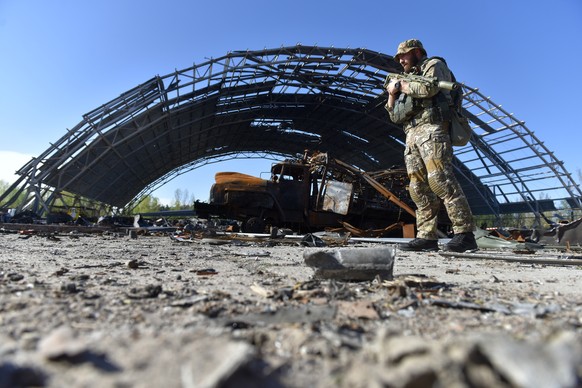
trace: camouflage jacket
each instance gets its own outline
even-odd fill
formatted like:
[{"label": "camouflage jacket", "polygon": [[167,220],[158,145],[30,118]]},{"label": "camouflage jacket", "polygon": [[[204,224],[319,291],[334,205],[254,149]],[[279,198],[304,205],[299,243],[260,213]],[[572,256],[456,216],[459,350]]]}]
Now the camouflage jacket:
[{"label": "camouflage jacket", "polygon": [[[447,100],[451,101],[450,92],[446,90],[441,90],[435,85],[431,85],[420,82],[409,82],[409,86],[410,92],[408,96],[413,98],[415,104],[421,107],[412,119],[402,124],[405,131],[412,127],[424,124],[440,124],[442,119],[433,98],[440,92],[444,94]],[[419,75],[426,77],[435,77],[443,81],[452,81],[451,73],[443,59],[436,57],[426,58],[420,63],[420,68]],[[393,111],[389,110],[389,114],[392,121],[395,121]]]}]

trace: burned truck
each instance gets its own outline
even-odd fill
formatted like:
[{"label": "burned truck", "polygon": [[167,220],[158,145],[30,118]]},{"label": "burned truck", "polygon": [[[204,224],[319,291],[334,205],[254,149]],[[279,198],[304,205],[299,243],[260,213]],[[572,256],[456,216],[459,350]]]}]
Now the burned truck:
[{"label": "burned truck", "polygon": [[268,231],[269,226],[284,227],[300,233],[318,231],[327,228],[351,227],[366,230],[387,228],[394,229],[414,223],[414,212],[405,200],[401,200],[399,196],[408,198],[406,176],[402,170],[383,171],[384,178],[379,181],[369,175],[323,153],[316,153],[310,156],[305,155],[273,164],[269,180],[236,172],[220,172],[215,175],[215,182],[211,188],[209,202],[195,202],[195,210],[199,218],[217,217],[237,220],[242,223],[242,232],[261,233]]}]

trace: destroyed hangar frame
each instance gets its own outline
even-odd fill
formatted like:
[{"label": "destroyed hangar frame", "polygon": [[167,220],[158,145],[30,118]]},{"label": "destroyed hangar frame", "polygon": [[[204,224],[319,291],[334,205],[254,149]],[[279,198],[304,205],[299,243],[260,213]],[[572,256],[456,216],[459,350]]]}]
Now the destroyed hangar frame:
[{"label": "destroyed hangar frame", "polygon": [[[293,157],[307,149],[325,152],[363,171],[375,171],[403,165],[404,135],[400,126],[390,123],[384,108],[385,101],[382,86],[388,72],[398,72],[402,70],[391,56],[370,50],[296,45],[289,47],[251,51],[235,51],[218,58],[163,76],[156,76],[83,116],[83,120],[42,153],[17,170],[19,178],[0,198],[4,206],[46,215],[65,192],[93,201],[92,206],[103,212],[133,208],[144,197],[177,176],[207,164],[233,158],[270,158]],[[582,192],[562,163],[525,125],[475,88],[462,84],[464,94],[463,107],[472,124],[474,134],[468,146],[455,149],[454,168],[475,215],[531,212],[536,214],[556,210],[555,201],[564,201],[570,209],[581,209]],[[540,199],[540,193],[551,199]]]}]

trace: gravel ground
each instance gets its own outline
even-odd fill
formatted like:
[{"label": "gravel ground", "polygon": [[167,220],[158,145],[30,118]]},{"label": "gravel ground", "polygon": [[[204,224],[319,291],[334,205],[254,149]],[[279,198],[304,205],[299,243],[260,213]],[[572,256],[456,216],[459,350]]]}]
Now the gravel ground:
[{"label": "gravel ground", "polygon": [[[394,279],[351,282],[314,278],[314,270],[305,264],[303,254],[320,248],[303,247],[298,240],[206,239],[178,242],[163,234],[132,237],[117,232],[93,233],[21,234],[5,232],[0,235],[0,386],[93,387],[155,387],[244,386],[289,387],[326,386],[582,386],[582,267],[571,265],[546,265],[478,259],[444,257],[437,253],[412,253],[395,250]],[[533,258],[581,257],[556,251],[543,251],[529,256]],[[378,247],[386,244],[356,243],[349,248]],[[508,255],[498,251],[485,251],[490,255]]]}]

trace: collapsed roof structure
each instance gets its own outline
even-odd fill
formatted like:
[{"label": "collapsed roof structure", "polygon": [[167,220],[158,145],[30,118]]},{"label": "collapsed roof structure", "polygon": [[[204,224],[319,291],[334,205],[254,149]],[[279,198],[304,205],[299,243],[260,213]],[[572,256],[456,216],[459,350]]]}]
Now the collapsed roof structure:
[{"label": "collapsed roof structure", "polygon": [[[222,56],[164,76],[156,76],[84,115],[82,121],[16,172],[20,177],[0,198],[3,206],[47,214],[56,200],[66,193],[89,199],[94,206],[107,211],[133,208],[145,196],[177,176],[207,164],[233,158],[272,158],[292,157],[309,149],[326,152],[361,170],[375,171],[403,165],[404,135],[400,127],[390,122],[384,109],[385,100],[382,85],[388,72],[399,72],[402,68],[389,55],[370,50],[296,45],[296,46],[250,51],[234,51]],[[454,168],[475,215],[539,212],[556,210],[556,201],[561,201],[574,210],[582,207],[582,192],[562,163],[525,125],[475,88],[463,85],[465,113],[472,123],[474,133],[469,145],[455,149]]]}]

